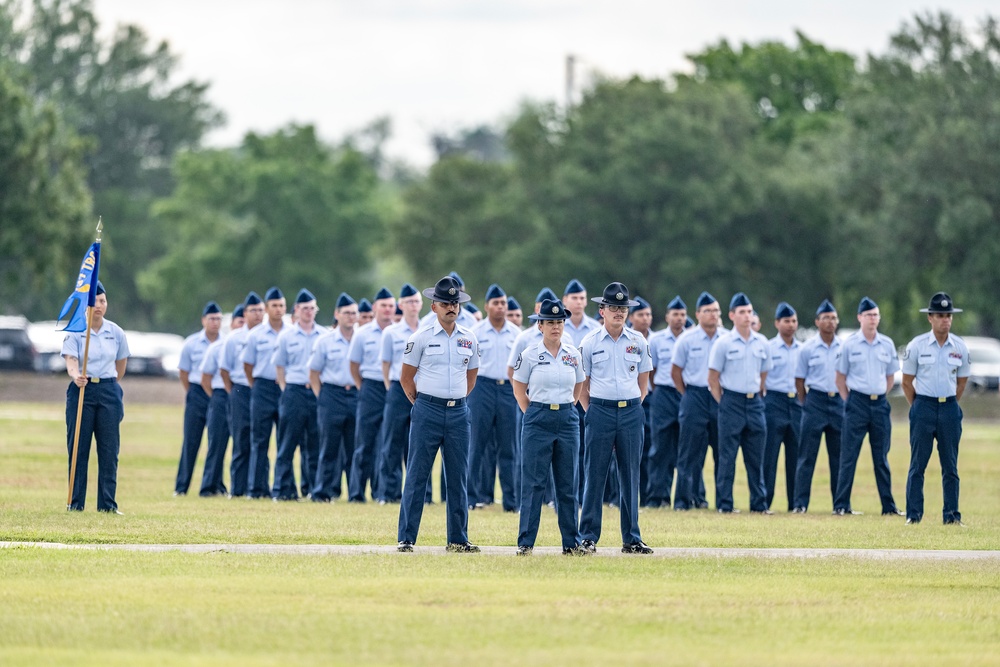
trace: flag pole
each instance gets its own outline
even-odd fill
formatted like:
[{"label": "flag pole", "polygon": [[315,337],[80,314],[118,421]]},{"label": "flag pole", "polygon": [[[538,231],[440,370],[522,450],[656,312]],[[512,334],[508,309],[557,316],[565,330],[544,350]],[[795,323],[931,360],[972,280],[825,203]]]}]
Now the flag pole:
[{"label": "flag pole", "polygon": [[[78,400],[69,474],[67,505],[67,511],[72,510],[72,501],[75,479],[83,408],[86,385],[79,387]],[[80,371],[82,376],[86,377],[91,331],[91,326],[93,311],[93,306],[88,305],[87,311],[84,355],[81,361]],[[100,215],[96,231],[97,231],[96,242],[101,243],[102,221]]]}]

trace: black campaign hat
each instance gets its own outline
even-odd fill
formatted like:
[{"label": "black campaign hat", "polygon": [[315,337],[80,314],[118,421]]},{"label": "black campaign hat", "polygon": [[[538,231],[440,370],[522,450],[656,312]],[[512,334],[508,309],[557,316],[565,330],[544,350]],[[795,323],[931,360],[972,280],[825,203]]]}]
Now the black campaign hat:
[{"label": "black campaign hat", "polygon": [[546,299],[542,303],[538,313],[529,316],[529,320],[534,321],[565,320],[569,317],[563,303],[559,300]]},{"label": "black campaign hat", "polygon": [[433,288],[429,288],[422,290],[422,294],[426,297],[434,301],[445,303],[464,303],[470,301],[471,297],[461,290],[461,283],[451,276],[445,276],[437,282]]},{"label": "black campaign hat", "polygon": [[620,306],[633,307],[639,305],[639,302],[629,298],[629,292],[627,286],[619,282],[611,282],[605,289],[602,297],[595,297],[590,300],[596,302],[604,306]]},{"label": "black campaign hat", "polygon": [[960,313],[964,310],[955,308],[952,300],[948,293],[940,292],[933,295],[930,300],[928,308],[920,309],[920,312],[927,313]]}]

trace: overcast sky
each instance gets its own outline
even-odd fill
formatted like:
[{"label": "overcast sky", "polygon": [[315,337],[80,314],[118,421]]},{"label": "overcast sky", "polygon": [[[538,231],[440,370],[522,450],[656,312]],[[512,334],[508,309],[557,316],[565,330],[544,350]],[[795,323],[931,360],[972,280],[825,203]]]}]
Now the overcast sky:
[{"label": "overcast sky", "polygon": [[429,133],[494,123],[513,114],[522,99],[563,101],[565,95],[565,64],[568,53],[578,57],[577,78],[583,82],[594,71],[613,76],[663,77],[686,68],[685,54],[698,51],[724,37],[734,44],[774,38],[791,44],[796,28],[825,45],[860,55],[884,51],[890,34],[917,12],[945,9],[972,27],[990,12],[1000,16],[996,0],[940,0],[936,3],[905,0],[766,0],[748,1],[600,0],[238,0],[173,0],[166,2],[95,0],[95,10],[105,32],[122,23],[138,23],[155,40],[166,39],[181,58],[180,75],[211,83],[208,96],[229,118],[225,127],[208,137],[213,145],[235,145],[249,129],[267,133],[291,122],[315,124],[323,136],[333,141],[381,116],[390,116],[394,130],[388,154],[424,166],[434,159],[428,141]]}]

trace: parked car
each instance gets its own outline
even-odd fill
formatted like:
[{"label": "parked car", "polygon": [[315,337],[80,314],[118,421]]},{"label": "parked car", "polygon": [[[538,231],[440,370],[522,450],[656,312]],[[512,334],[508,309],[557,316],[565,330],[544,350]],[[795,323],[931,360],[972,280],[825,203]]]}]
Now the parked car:
[{"label": "parked car", "polygon": [[970,350],[971,372],[967,386],[969,391],[1000,391],[1000,341],[994,338],[969,336],[963,338]]},{"label": "parked car", "polygon": [[165,375],[176,376],[180,352],[185,338],[175,334],[139,332],[135,331],[125,331],[130,351],[130,355],[127,370],[128,374],[161,376]]},{"label": "parked car", "polygon": [[0,369],[9,370],[33,370],[36,362],[37,353],[28,334],[28,320],[22,316],[0,316]]},{"label": "parked car", "polygon": [[64,372],[66,367],[65,360],[61,354],[63,342],[67,333],[58,329],[59,322],[53,321],[41,321],[28,324],[28,334],[37,352],[34,367],[36,371],[56,373]]}]

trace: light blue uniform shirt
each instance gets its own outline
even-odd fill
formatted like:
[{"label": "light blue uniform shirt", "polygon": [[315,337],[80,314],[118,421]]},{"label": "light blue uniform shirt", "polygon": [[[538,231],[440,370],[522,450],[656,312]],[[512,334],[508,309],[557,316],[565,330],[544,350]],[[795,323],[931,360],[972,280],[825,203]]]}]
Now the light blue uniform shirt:
[{"label": "light blue uniform shirt", "polygon": [[671,373],[673,350],[679,336],[675,335],[669,327],[650,335],[649,342],[653,367],[655,372],[653,376],[653,384],[657,386],[664,386],[675,387]]},{"label": "light blue uniform shirt", "polygon": [[284,327],[278,336],[273,361],[274,366],[284,368],[285,383],[289,385],[308,385],[310,369],[308,365],[313,346],[319,337],[326,333],[325,327],[314,324],[313,329],[307,333],[296,323],[288,327]]},{"label": "light blue uniform shirt", "polygon": [[219,364],[222,369],[228,372],[232,383],[244,386],[249,386],[245,373],[242,360],[243,352],[246,346],[250,330],[245,325],[231,332],[225,341]]},{"label": "light blue uniform shirt", "polygon": [[211,383],[211,389],[225,389],[225,385],[220,372],[220,361],[224,348],[225,340],[221,336],[216,341],[210,344],[203,357],[199,370],[199,374],[202,378],[206,373],[212,378]]},{"label": "light blue uniform shirt", "polygon": [[466,397],[468,393],[467,370],[479,368],[479,346],[474,334],[467,328],[456,325],[450,337],[444,330],[438,321],[429,326],[422,327],[408,339],[403,356],[403,364],[416,367],[415,383],[418,392],[444,399],[456,399]]},{"label": "light blue uniform shirt", "polygon": [[713,337],[709,337],[699,324],[684,331],[677,339],[674,348],[671,364],[682,368],[682,378],[685,385],[707,388],[708,384],[709,356],[712,346],[726,330],[721,327],[717,328]]},{"label": "light blue uniform shirt", "polygon": [[514,379],[528,385],[528,394],[531,401],[549,404],[565,404],[574,402],[574,387],[585,379],[580,351],[574,346],[562,342],[557,356],[553,356],[546,348],[543,342],[539,342],[526,348],[515,363]]},{"label": "light blue uniform shirt", "polygon": [[321,383],[345,387],[354,386],[354,379],[350,372],[350,367],[348,357],[350,341],[344,337],[341,329],[337,327],[323,334],[314,342],[308,362],[308,368],[319,372]]},{"label": "light blue uniform shirt", "polygon": [[404,319],[387,327],[383,333],[381,343],[382,347],[381,356],[382,363],[390,362],[389,377],[390,382],[400,380],[403,354],[406,343],[411,335],[421,328],[418,320],[417,330],[410,327]]},{"label": "light blue uniform shirt", "polygon": [[472,330],[479,343],[481,353],[479,377],[494,380],[504,380],[508,379],[507,368],[507,363],[515,341],[521,332],[516,326],[505,320],[498,332],[487,318],[475,325]]},{"label": "light blue uniform shirt", "polygon": [[766,390],[778,393],[792,394],[796,392],[795,381],[795,374],[797,367],[798,359],[801,348],[801,343],[793,337],[792,345],[786,345],[782,337],[778,335],[768,341],[769,352],[772,366],[766,378]]},{"label": "light blue uniform shirt", "polygon": [[601,328],[601,324],[595,319],[584,314],[583,318],[579,327],[574,326],[570,319],[566,319],[564,330],[570,337],[574,346],[578,347],[585,336],[593,330]]},{"label": "light blue uniform shirt", "polygon": [[[273,358],[279,331],[272,328],[269,322],[265,322],[251,330],[243,353],[242,361],[253,366],[252,377],[276,381],[276,373]],[[284,325],[282,331],[288,326]]]},{"label": "light blue uniform shirt", "polygon": [[971,376],[970,354],[965,342],[959,337],[949,333],[948,339],[943,346],[939,345],[932,331],[913,338],[907,346],[903,357],[902,372],[907,375],[915,376],[914,387],[916,394],[936,398],[956,396],[957,391],[957,378]]},{"label": "light blue uniform shirt", "polygon": [[[127,358],[130,354],[125,334],[120,326],[110,321],[105,318],[100,329],[91,331],[90,347],[88,351],[86,372],[88,377],[95,378],[117,378],[116,361]],[[83,360],[86,343],[86,332],[69,332],[64,339],[62,349],[62,356],[71,356],[80,360],[80,370],[83,371]]]},{"label": "light blue uniform shirt", "polygon": [[[543,335],[536,322],[531,322],[528,328],[519,332],[515,339],[510,351],[507,362],[507,366],[512,369],[515,365],[518,357],[525,348],[542,340]],[[574,345],[571,336],[566,332],[564,327],[564,331],[561,339],[564,345]]]},{"label": "light blue uniform shirt", "polygon": [[179,370],[188,372],[188,377],[191,384],[199,385],[201,381],[201,365],[204,355],[212,341],[208,339],[204,328],[201,330],[191,335],[186,338],[182,348],[178,365]]},{"label": "light blue uniform shirt", "polygon": [[760,333],[751,331],[749,339],[744,339],[737,331],[733,330],[722,336],[713,344],[710,356],[709,369],[718,371],[720,383],[723,389],[743,393],[758,393],[761,389],[761,374],[770,371],[772,366],[767,338]]},{"label": "light blue uniform shirt", "polygon": [[800,349],[796,366],[795,378],[803,378],[807,389],[828,393],[838,392],[836,384],[836,368],[842,352],[842,345],[839,337],[834,336],[833,342],[828,346],[819,334],[804,343]]},{"label": "light blue uniform shirt", "polygon": [[[463,307],[460,308],[458,316],[456,318],[455,323],[470,330],[479,323],[474,316]],[[420,318],[418,329],[433,324],[438,321],[437,315],[433,310]]]},{"label": "light blue uniform shirt", "polygon": [[641,393],[638,381],[638,374],[652,370],[652,362],[648,343],[642,335],[626,327],[616,342],[603,326],[584,337],[580,349],[584,373],[590,380],[589,393],[592,398],[608,400],[618,400],[639,398]]},{"label": "light blue uniform shirt", "polygon": [[893,375],[899,368],[898,356],[893,341],[887,336],[877,332],[874,342],[870,344],[859,329],[844,341],[841,356],[837,364],[837,371],[845,375],[848,388],[864,394],[881,395],[886,393],[887,377]]},{"label": "light blue uniform shirt", "polygon": [[382,354],[381,341],[383,330],[374,320],[356,330],[352,338],[349,350],[349,361],[358,363],[361,378],[383,382],[382,365]]}]

